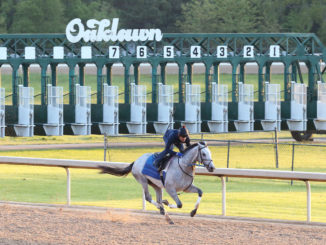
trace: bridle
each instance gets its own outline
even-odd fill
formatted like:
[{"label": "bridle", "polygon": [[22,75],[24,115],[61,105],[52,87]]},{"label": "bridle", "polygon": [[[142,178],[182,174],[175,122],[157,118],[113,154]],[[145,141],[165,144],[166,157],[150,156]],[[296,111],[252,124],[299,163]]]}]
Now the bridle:
[{"label": "bridle", "polygon": [[[202,145],[200,144],[198,144],[199,148],[198,151],[198,155],[199,157],[197,159],[200,157],[200,161],[199,162],[203,164],[201,165],[202,164],[198,164],[195,162],[188,165],[189,166],[198,166],[202,167],[204,165],[205,167],[210,165],[212,161],[212,159],[203,159],[202,153],[202,149],[207,148],[207,145],[202,146],[204,147],[199,147]],[[178,165],[180,169],[181,169],[183,173],[191,177],[192,177],[194,176],[189,174],[180,166],[179,159],[178,157]],[[209,162],[205,164],[205,161],[207,161]]]},{"label": "bridle", "polygon": [[[201,160],[199,162],[203,164],[205,167],[210,165],[212,161],[212,159],[203,159],[202,155],[202,151],[201,150],[208,147],[207,146],[207,145],[202,146],[204,147],[199,148],[198,152],[198,156],[199,155]],[[202,165],[194,163],[195,166],[202,166]],[[209,162],[205,164],[205,161],[207,161]]]}]

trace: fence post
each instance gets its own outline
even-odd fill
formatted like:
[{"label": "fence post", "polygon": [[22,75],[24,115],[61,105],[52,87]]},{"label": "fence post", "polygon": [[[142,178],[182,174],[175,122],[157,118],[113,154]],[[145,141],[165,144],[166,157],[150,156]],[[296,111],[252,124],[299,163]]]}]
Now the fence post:
[{"label": "fence post", "polygon": [[275,144],[274,146],[275,150],[275,154],[276,168],[279,168],[278,153],[278,139],[277,128],[275,128],[275,140],[274,138]]},{"label": "fence post", "polygon": [[[227,158],[227,168],[229,168],[229,164],[230,152],[230,139],[228,142]],[[228,181],[228,177],[226,177],[226,181]]]},{"label": "fence post", "polygon": [[104,161],[106,161],[106,157],[107,147],[107,137],[105,132],[104,135]]},{"label": "fence post", "polygon": [[67,175],[67,203],[68,207],[70,205],[71,197],[71,183],[70,172],[68,167],[65,168]]},{"label": "fence post", "polygon": [[219,177],[221,178],[222,192],[222,216],[226,216],[226,184],[223,176]]},{"label": "fence post", "polygon": [[[294,159],[295,149],[295,145],[293,142],[292,147],[292,158],[291,171],[294,171]],[[293,180],[291,180],[291,185],[293,185]]]},{"label": "fence post", "polygon": [[311,220],[311,189],[309,181],[305,181],[307,193],[307,222],[310,222]]}]

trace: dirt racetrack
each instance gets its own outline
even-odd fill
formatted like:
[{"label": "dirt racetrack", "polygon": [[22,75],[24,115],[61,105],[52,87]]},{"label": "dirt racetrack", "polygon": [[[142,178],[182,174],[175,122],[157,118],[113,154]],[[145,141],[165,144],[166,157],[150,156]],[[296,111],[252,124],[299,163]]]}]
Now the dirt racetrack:
[{"label": "dirt racetrack", "polygon": [[273,223],[249,221],[244,221],[203,217],[192,218],[178,215],[170,215],[176,225],[169,225],[162,216],[150,213],[146,214],[128,211],[105,209],[98,210],[51,207],[21,206],[6,204],[0,204],[0,244],[93,244],[200,244],[310,244],[326,244],[326,227],[324,226]]}]

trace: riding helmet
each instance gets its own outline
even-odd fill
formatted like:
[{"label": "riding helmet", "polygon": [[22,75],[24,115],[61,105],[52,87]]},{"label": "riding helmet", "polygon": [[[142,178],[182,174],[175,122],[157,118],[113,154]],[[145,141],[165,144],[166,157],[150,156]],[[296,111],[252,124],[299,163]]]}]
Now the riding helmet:
[{"label": "riding helmet", "polygon": [[180,128],[179,131],[179,136],[184,137],[188,137],[189,133],[187,128],[184,126]]}]

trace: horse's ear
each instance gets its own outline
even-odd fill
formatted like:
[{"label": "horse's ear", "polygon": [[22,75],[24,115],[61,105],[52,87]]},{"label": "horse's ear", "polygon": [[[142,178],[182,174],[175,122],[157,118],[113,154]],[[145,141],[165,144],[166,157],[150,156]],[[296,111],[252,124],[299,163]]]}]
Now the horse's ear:
[{"label": "horse's ear", "polygon": [[202,141],[198,143],[202,145],[204,146],[207,146],[207,143],[205,141]]}]

